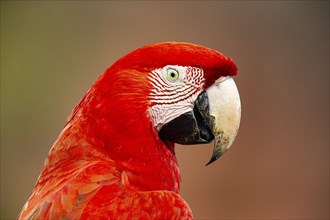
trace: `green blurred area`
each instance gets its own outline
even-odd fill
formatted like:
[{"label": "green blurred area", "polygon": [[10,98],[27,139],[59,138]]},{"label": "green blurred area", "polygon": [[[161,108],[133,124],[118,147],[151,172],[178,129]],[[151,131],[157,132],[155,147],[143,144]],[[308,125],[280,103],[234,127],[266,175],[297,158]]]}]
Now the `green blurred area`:
[{"label": "green blurred area", "polygon": [[269,219],[273,218],[288,219],[329,219],[329,1],[184,1],[180,2],[122,1],[1,1],[1,219],[15,219],[31,192],[50,147],[63,127],[71,110],[101,73],[118,58],[143,45],[163,41],[184,41],[208,46],[232,57],[238,65],[239,73],[236,79],[242,100],[242,119],[240,131],[232,149],[222,158],[211,166],[205,167],[211,153],[212,146],[177,146],[177,154],[182,176],[182,195],[190,205],[196,219]]}]

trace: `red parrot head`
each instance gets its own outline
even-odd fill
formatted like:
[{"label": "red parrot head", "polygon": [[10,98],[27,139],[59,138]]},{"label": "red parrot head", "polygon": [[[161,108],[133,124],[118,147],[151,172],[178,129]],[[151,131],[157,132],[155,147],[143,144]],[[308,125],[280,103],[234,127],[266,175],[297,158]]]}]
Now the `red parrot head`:
[{"label": "red parrot head", "polygon": [[[106,133],[111,133],[112,143],[115,139],[122,140],[121,135],[123,133],[132,139],[141,139],[142,133],[150,132],[159,136],[161,140],[170,146],[174,143],[187,144],[193,144],[208,143],[215,139],[214,149],[210,163],[217,159],[228,150],[235,138],[240,123],[240,101],[238,92],[232,77],[237,74],[237,67],[231,59],[216,51],[202,46],[187,43],[171,42],[164,42],[143,47],[132,52],[115,62],[98,80],[87,94],[80,105],[76,109],[72,117],[79,111],[97,115],[94,126],[98,127],[98,135],[106,139]],[[124,146],[123,142],[118,142],[117,145]],[[122,128],[116,134],[117,128]],[[110,119],[111,123],[104,123]]]}]

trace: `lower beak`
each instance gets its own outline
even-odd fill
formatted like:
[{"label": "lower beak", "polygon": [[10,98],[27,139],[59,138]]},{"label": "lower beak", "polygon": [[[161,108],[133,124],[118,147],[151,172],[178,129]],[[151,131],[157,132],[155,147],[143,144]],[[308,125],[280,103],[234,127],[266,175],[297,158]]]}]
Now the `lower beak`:
[{"label": "lower beak", "polygon": [[159,132],[159,136],[164,140],[182,144],[195,144],[208,143],[214,140],[214,149],[210,161],[205,165],[208,165],[222,156],[231,146],[237,134],[240,122],[241,112],[241,107],[239,95],[236,85],[232,77],[219,78],[220,79],[205,91],[202,92],[196,99],[193,111],[185,113],[163,126]]}]

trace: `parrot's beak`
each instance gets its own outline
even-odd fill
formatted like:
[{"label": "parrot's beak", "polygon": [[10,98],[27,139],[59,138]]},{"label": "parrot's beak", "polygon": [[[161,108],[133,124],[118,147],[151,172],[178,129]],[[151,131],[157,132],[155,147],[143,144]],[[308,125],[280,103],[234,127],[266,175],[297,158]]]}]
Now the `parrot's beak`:
[{"label": "parrot's beak", "polygon": [[241,105],[238,90],[232,77],[222,77],[211,86],[201,93],[196,99],[193,111],[187,112],[169,122],[160,129],[159,136],[164,140],[182,144],[195,144],[208,143],[214,140],[214,147],[211,159],[207,164],[208,165],[222,156],[231,146],[237,134],[240,122],[241,114]]}]

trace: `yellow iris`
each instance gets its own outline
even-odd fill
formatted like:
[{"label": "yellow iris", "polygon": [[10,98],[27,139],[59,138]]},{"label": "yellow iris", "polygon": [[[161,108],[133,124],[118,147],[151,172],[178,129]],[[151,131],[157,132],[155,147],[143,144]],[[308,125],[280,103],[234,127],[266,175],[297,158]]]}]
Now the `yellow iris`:
[{"label": "yellow iris", "polygon": [[173,69],[168,69],[167,72],[167,79],[172,82],[177,80],[179,77],[179,72],[177,70]]}]

